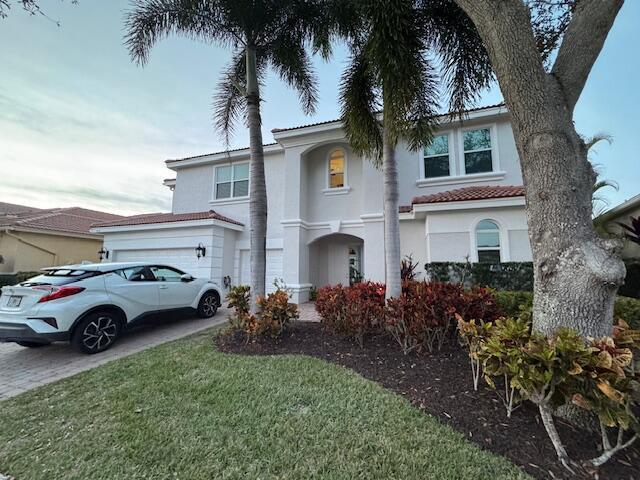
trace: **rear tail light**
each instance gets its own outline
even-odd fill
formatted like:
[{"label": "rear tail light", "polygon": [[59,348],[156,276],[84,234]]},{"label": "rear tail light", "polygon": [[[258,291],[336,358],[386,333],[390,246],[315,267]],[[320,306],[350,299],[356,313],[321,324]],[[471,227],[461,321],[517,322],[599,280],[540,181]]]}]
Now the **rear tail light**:
[{"label": "rear tail light", "polygon": [[81,287],[65,286],[60,287],[32,287],[35,289],[46,290],[50,292],[39,300],[38,303],[46,302],[74,295],[81,292],[86,289]]}]

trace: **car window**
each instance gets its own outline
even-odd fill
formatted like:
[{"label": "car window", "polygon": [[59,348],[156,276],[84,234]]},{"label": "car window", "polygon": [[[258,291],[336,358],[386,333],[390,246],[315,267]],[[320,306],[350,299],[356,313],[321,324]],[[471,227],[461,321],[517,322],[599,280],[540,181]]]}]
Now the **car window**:
[{"label": "car window", "polygon": [[152,266],[151,270],[155,277],[158,281],[175,282],[180,282],[181,278],[184,273],[178,270],[169,267],[161,266]]},{"label": "car window", "polygon": [[94,276],[101,274],[101,272],[93,271],[62,269],[55,270],[48,270],[46,273],[38,275],[20,283],[21,286],[25,286],[27,287],[41,285],[64,285],[72,283]]},{"label": "car window", "polygon": [[142,266],[138,267],[134,267],[121,270],[114,272],[127,280],[132,281],[155,281],[156,279],[153,274],[148,267]]}]

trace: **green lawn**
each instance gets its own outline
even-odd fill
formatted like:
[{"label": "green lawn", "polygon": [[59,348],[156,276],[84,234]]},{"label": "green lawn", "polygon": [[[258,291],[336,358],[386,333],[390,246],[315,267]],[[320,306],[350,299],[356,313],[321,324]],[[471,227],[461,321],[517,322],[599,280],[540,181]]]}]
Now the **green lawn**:
[{"label": "green lawn", "polygon": [[0,403],[0,473],[12,475],[19,480],[56,479],[265,479],[269,478],[296,479],[326,478],[331,479],[523,479],[530,478],[506,460],[483,451],[446,426],[418,411],[402,398],[348,370],[303,356],[250,357],[222,354],[211,348],[211,331],[145,351]]}]

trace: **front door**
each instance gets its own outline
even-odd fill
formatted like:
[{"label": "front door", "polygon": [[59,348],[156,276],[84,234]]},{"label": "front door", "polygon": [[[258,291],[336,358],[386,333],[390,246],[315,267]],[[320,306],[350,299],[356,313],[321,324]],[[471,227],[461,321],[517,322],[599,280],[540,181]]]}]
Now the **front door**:
[{"label": "front door", "polygon": [[361,281],[363,277],[362,264],[362,245],[349,245],[348,248],[349,281],[350,285],[352,285]]}]

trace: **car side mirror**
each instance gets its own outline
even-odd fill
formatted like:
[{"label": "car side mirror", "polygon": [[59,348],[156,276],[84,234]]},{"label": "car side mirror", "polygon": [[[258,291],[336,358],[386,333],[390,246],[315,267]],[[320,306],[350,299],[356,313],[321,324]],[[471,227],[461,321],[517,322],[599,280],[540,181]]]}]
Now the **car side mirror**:
[{"label": "car side mirror", "polygon": [[182,282],[190,282],[194,280],[194,278],[192,275],[188,274],[183,274],[180,278]]}]

